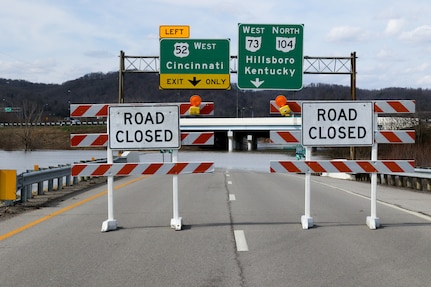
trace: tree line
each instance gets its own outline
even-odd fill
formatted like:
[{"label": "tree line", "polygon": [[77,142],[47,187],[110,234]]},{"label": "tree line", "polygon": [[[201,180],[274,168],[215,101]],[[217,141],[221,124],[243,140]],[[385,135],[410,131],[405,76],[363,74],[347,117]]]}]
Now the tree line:
[{"label": "tree line", "polygon": [[[332,84],[315,83],[305,86],[301,91],[262,91],[238,90],[236,83],[232,83],[230,90],[159,90],[159,74],[149,73],[126,73],[124,79],[124,102],[129,103],[157,103],[188,102],[191,96],[197,94],[205,101],[214,102],[215,108],[215,117],[269,117],[269,101],[275,99],[277,95],[285,95],[288,100],[350,100],[350,87]],[[0,121],[12,121],[16,115],[5,112],[5,107],[14,107],[23,109],[31,107],[31,113],[38,116],[37,120],[58,120],[68,116],[70,103],[118,103],[118,72],[109,73],[91,73],[77,79],[58,84],[51,84],[33,83],[22,80],[0,79]],[[412,99],[416,100],[416,107],[419,117],[429,118],[431,111],[431,90],[425,89],[401,88],[390,88],[375,90],[357,89],[356,96],[357,100],[367,100]]]}]

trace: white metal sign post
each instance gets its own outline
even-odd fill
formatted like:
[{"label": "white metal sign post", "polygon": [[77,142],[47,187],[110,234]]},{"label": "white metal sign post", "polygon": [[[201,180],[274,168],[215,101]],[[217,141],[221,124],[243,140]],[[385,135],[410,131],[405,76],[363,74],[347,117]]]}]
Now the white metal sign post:
[{"label": "white metal sign post", "polygon": [[[179,205],[178,184],[178,175],[174,173],[173,178],[173,218],[171,219],[170,226],[176,230],[181,230],[182,226],[182,217],[179,217]],[[178,161],[178,154],[176,149],[174,149],[172,155],[172,162],[175,163]]]},{"label": "white metal sign post", "polygon": [[[367,216],[366,221],[367,226],[371,229],[377,229],[380,225],[380,221],[378,217],[377,216],[377,174],[372,172],[371,177],[371,194],[370,192],[371,207],[370,216]],[[373,161],[377,161],[378,157],[378,146],[377,142],[374,142],[372,146],[371,156],[371,160]],[[374,121],[373,130],[377,130],[378,126],[377,119],[377,113],[375,113],[374,116]]]},{"label": "white metal sign post", "polygon": [[[369,146],[373,144],[373,112],[371,103],[351,102],[347,104],[344,102],[304,102],[302,105],[303,118],[302,123],[302,145],[304,145],[306,150],[306,159],[311,160],[311,151],[312,147],[321,146],[344,146],[367,145]],[[303,229],[310,229],[314,224],[311,215],[311,192],[310,188],[311,182],[311,172],[305,173],[305,213],[301,218],[301,222]]]},{"label": "white metal sign post", "polygon": [[[117,221],[115,220],[114,213],[114,203],[113,192],[114,178],[111,174],[111,176],[107,176],[108,200],[108,219],[103,222],[102,225],[101,231],[104,232],[117,229]],[[107,163],[112,165],[113,161],[113,156],[112,151],[108,146],[107,148]]]}]

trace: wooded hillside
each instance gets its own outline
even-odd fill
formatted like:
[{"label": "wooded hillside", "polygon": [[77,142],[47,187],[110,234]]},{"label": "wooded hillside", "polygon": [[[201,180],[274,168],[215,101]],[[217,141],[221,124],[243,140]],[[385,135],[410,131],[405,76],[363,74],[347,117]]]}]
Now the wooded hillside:
[{"label": "wooded hillside", "polygon": [[[125,102],[141,103],[146,102],[188,102],[191,95],[196,94],[200,95],[203,101],[213,101],[215,105],[215,117],[264,117],[269,116],[269,101],[274,99],[279,94],[285,95],[288,99],[303,100],[350,100],[350,87],[326,84],[311,84],[296,92],[284,91],[244,91],[236,89],[236,83],[232,83],[232,90],[159,90],[159,83],[158,74],[146,73],[125,73],[124,92]],[[118,72],[105,73],[96,73],[88,74],[80,78],[60,84],[48,84],[32,83],[22,80],[0,79],[0,122],[11,119],[10,114],[4,112],[4,107],[17,107],[30,106],[41,111],[41,118],[46,120],[61,119],[68,116],[70,103],[113,103],[118,102]],[[431,90],[425,89],[391,88],[386,88],[379,90],[371,90],[357,89],[357,100],[413,99],[417,101],[416,108],[420,116],[429,118],[431,110]]]}]

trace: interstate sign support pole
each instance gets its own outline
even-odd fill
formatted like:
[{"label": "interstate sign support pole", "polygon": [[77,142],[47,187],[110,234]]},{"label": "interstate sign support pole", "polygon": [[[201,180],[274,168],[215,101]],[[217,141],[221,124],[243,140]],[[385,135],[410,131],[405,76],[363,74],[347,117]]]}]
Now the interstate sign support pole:
[{"label": "interstate sign support pole", "polygon": [[[378,228],[380,225],[380,221],[378,217],[377,216],[377,173],[371,173],[371,193],[370,197],[371,203],[371,215],[366,218],[366,223],[369,228],[373,230]],[[373,161],[377,161],[378,159],[378,145],[375,141],[372,146],[371,159]],[[377,123],[378,119],[378,114],[374,112],[374,121],[373,125],[374,127],[374,131],[377,131],[378,127]]]},{"label": "interstate sign support pole", "polygon": [[[313,227],[313,219],[311,216],[311,191],[310,187],[311,183],[311,173],[306,171],[305,176],[305,215],[301,216],[301,221],[302,227],[304,230]],[[305,156],[306,160],[311,160],[311,153],[312,147],[307,147],[306,145],[305,150]]]},{"label": "interstate sign support pole", "polygon": [[[179,205],[178,184],[178,175],[174,173],[173,178],[173,218],[172,218],[170,223],[171,227],[177,231],[181,230],[182,226],[182,217],[179,217]],[[172,162],[174,163],[178,162],[178,150],[174,148],[172,155]]]},{"label": "interstate sign support pole", "polygon": [[[108,197],[108,219],[103,222],[102,225],[101,231],[104,232],[117,229],[117,222],[114,218],[114,213],[113,192],[113,187],[114,181],[113,176],[109,176],[107,177]],[[113,161],[113,156],[112,151],[108,146],[107,148],[107,163],[112,165]]]}]

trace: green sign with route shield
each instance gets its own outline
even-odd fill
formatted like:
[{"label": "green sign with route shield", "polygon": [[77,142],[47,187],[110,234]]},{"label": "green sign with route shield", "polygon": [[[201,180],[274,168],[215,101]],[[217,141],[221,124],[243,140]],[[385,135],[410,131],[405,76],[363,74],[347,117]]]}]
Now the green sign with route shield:
[{"label": "green sign with route shield", "polygon": [[230,41],[227,39],[161,39],[160,44],[160,80],[159,84],[161,89],[230,89],[230,62],[229,47]]},{"label": "green sign with route shield", "polygon": [[303,65],[303,24],[286,25],[254,24],[239,24],[238,77],[238,87],[242,89],[292,90],[298,90],[302,89]]}]

